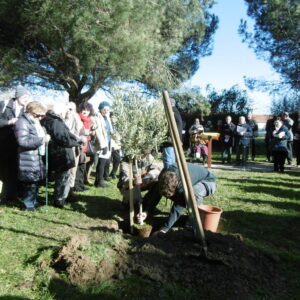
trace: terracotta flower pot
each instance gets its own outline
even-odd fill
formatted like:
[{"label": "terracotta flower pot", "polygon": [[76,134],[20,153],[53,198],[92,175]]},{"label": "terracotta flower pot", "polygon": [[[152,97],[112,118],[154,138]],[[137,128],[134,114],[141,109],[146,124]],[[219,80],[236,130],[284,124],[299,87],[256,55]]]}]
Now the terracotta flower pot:
[{"label": "terracotta flower pot", "polygon": [[222,214],[223,210],[217,207],[212,206],[208,205],[201,205],[199,206],[198,207],[199,211],[203,227],[203,229],[208,230],[214,232],[218,231],[217,230],[221,214]]}]

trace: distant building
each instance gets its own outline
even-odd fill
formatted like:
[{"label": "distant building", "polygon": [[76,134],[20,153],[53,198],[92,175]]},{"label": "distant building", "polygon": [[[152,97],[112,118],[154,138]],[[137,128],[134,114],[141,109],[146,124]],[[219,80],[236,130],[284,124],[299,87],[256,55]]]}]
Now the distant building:
[{"label": "distant building", "polygon": [[273,115],[254,115],[253,113],[252,117],[257,123],[259,131],[258,130],[258,135],[260,136],[264,136],[265,134],[265,129],[267,120],[273,118]]}]

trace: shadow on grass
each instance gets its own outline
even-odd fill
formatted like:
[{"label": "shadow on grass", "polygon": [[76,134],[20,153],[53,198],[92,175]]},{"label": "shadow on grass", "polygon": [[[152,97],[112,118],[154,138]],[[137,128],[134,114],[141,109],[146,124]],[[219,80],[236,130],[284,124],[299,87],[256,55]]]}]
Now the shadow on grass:
[{"label": "shadow on grass", "polygon": [[[287,199],[299,199],[299,189],[297,190],[295,189],[299,186],[289,183],[285,184],[284,178],[282,178],[282,182],[276,182],[270,183],[267,179],[266,182],[263,178],[259,180],[245,179],[226,179],[226,186],[233,186],[237,187],[241,190],[248,193],[261,193]],[[267,186],[265,185],[272,185],[273,186]],[[291,190],[292,187],[295,190]],[[246,184],[241,184],[243,182]],[[251,184],[253,185],[246,185]]]},{"label": "shadow on grass", "polygon": [[261,213],[247,212],[239,210],[229,211],[223,212],[222,219],[225,219],[228,227],[230,227],[225,229],[235,232],[241,233],[243,237],[259,242],[261,244],[267,244],[274,250],[278,249],[288,251],[292,250],[297,251],[297,255],[300,259],[300,220],[299,216],[269,215]]},{"label": "shadow on grass", "polygon": [[[90,230],[87,228],[85,228],[77,226],[73,224],[69,224],[69,223],[56,220],[51,219],[46,217],[42,217],[39,213],[39,215],[35,214],[30,215],[30,218],[34,218],[40,220],[50,223],[54,223],[52,224],[67,226],[71,228],[76,228],[82,230]],[[21,213],[23,212],[21,211],[12,211],[9,213],[14,214],[17,216],[19,216],[27,218],[29,217],[28,214]]]},{"label": "shadow on grass", "polygon": [[[300,190],[300,184],[296,182],[287,182],[286,178],[285,177],[281,178],[275,178],[277,179],[271,178],[252,177],[246,178],[248,179],[242,178],[238,179],[238,183],[255,184],[257,184],[262,185],[260,184],[279,186],[284,186],[284,188],[299,188]],[[226,178],[227,181],[232,181],[237,182],[237,180],[236,179],[232,179]]]},{"label": "shadow on grass", "polygon": [[94,300],[98,299],[109,300],[115,300],[120,299],[120,298],[113,295],[105,295],[105,292],[101,292],[94,294],[92,294],[88,292],[84,292],[82,291],[78,288],[60,279],[52,279],[49,285],[49,290],[53,296],[53,299],[62,300],[71,300],[69,299],[76,300]]},{"label": "shadow on grass", "polygon": [[116,215],[122,217],[127,216],[128,212],[127,209],[125,209],[120,200],[107,197],[103,196],[95,196],[85,195],[81,197],[78,202],[69,203],[73,211],[77,211],[86,215],[92,218],[98,218],[104,220],[109,220],[116,219]]},{"label": "shadow on grass", "polygon": [[238,201],[250,203],[258,205],[270,205],[275,208],[286,210],[290,210],[288,209],[294,210],[300,212],[300,203],[285,202],[281,202],[269,201],[259,200],[249,199],[239,198]]},{"label": "shadow on grass", "polygon": [[23,235],[27,235],[38,238],[50,240],[53,240],[57,242],[63,242],[61,241],[63,240],[41,235],[31,232],[23,230],[16,230],[18,229],[8,227],[0,226],[0,230],[4,230],[19,234]]}]

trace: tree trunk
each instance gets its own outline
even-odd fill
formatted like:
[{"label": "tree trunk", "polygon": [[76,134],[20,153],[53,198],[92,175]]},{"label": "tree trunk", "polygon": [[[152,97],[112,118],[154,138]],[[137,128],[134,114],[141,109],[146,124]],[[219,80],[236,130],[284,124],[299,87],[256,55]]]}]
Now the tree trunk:
[{"label": "tree trunk", "polygon": [[81,89],[80,89],[73,88],[68,90],[69,96],[69,101],[71,102],[75,102],[78,107],[81,103],[82,103],[87,101],[94,96],[98,89],[94,88],[91,88],[87,91],[83,93]]}]

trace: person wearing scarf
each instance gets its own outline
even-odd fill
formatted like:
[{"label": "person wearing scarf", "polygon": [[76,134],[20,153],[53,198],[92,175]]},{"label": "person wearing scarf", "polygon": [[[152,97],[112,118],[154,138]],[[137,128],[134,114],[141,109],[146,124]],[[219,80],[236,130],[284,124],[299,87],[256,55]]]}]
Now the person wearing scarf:
[{"label": "person wearing scarf", "polygon": [[84,186],[84,183],[87,182],[87,178],[86,173],[93,163],[93,156],[87,156],[88,148],[91,138],[90,133],[91,135],[92,123],[92,116],[94,113],[93,108],[91,104],[87,102],[83,102],[79,107],[79,116],[83,124],[84,130],[84,135],[86,138],[86,143],[84,143],[81,149],[81,153],[77,170],[74,188],[74,192],[78,192],[90,190]]},{"label": "person wearing scarf", "polygon": [[14,130],[18,145],[18,179],[20,180],[21,184],[23,202],[25,210],[30,211],[34,211],[38,204],[37,201],[39,182],[44,179],[45,173],[44,165],[42,157],[45,155],[45,143],[49,142],[50,136],[46,134],[40,123],[40,119],[45,115],[46,110],[44,106],[38,102],[34,101],[28,104],[26,108],[26,112],[22,114],[22,115],[15,124]]}]

